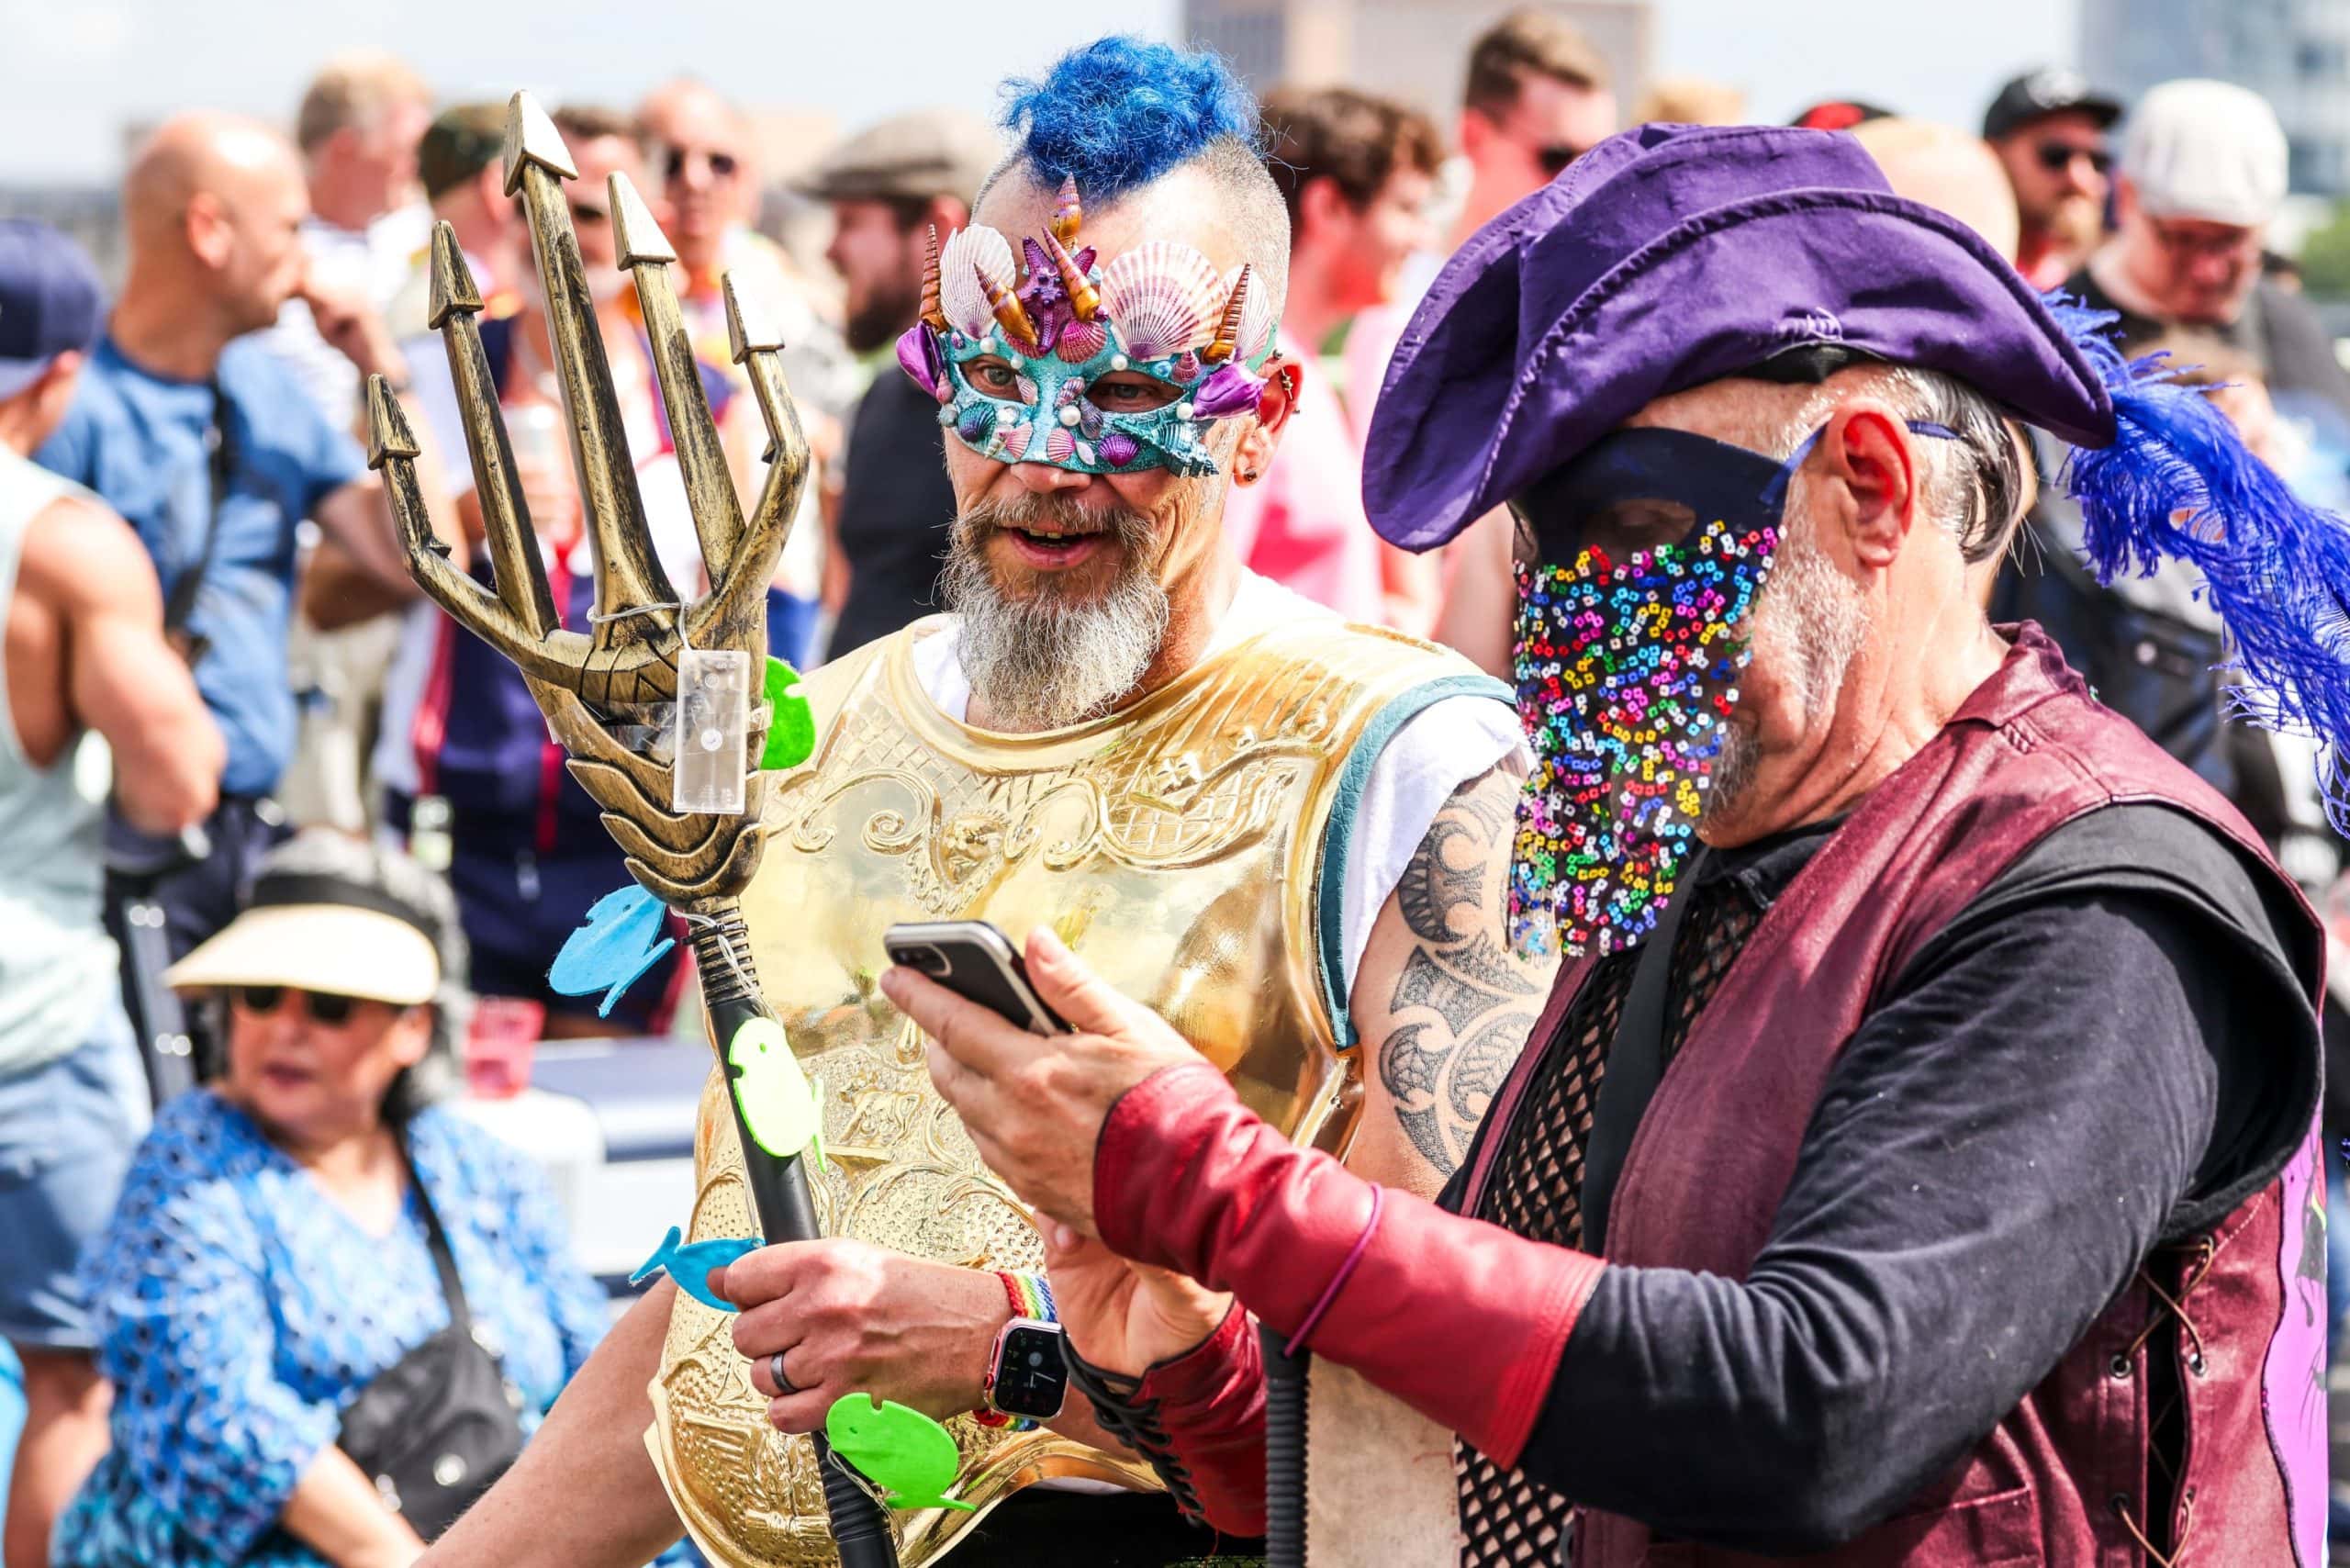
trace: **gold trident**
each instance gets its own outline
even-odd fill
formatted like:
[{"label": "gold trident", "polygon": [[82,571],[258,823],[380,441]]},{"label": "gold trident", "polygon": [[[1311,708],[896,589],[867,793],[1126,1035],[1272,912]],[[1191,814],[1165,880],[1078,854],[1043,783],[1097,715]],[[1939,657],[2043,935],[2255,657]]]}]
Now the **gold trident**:
[{"label": "gold trident", "polygon": [[505,189],[526,204],[592,555],[596,609],[586,634],[562,628],[522,495],[477,323],[483,302],[448,222],[434,226],[430,322],[442,335],[464,421],[496,591],[456,569],[432,534],[413,471],[419,446],[399,402],[380,375],[369,379],[370,465],[385,474],[411,573],[426,595],[519,666],[636,880],[670,905],[723,918],[739,934],[733,905],[759,862],[762,780],[755,765],[772,710],[753,702],[744,810],[722,815],[672,812],[671,766],[623,745],[611,726],[643,723],[644,705],[676,701],[679,650],[742,650],[759,672],[766,659],[765,595],[802,493],[809,454],[780,366],[781,333],[725,279],[724,297],[733,361],[745,371],[767,430],[768,478],[748,521],[744,519],[668,271],[677,254],[625,174],[609,180],[621,264],[632,274],[711,590],[685,604],[655,555],[580,252],[559,182],[578,176],[558,131],[527,92],[510,100],[504,152]]}]

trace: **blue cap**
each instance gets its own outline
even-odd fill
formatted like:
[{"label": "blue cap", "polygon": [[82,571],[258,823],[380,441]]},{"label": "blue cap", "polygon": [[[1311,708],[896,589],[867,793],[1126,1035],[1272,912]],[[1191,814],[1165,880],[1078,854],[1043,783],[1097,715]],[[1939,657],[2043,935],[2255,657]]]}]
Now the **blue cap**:
[{"label": "blue cap", "polygon": [[98,336],[103,326],[104,291],[97,273],[86,253],[75,241],[49,224],[30,219],[0,219],[0,398],[11,398],[29,385],[58,353],[87,350]]}]

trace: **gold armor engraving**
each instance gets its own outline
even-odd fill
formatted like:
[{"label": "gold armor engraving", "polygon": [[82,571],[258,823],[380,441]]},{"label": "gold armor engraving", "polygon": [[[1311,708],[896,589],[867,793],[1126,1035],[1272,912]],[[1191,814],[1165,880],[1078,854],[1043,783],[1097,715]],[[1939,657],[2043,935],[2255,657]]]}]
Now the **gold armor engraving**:
[{"label": "gold armor engraving", "polygon": [[[947,1262],[991,1269],[1037,1267],[1043,1249],[1024,1208],[991,1176],[929,1081],[920,1035],[878,992],[883,929],[906,919],[989,918],[1017,942],[1046,922],[1121,991],[1147,1002],[1230,1077],[1250,1106],[1293,1136],[1337,1148],[1351,1126],[1356,1095],[1320,996],[1315,902],[1326,825],[1348,751],[1380,711],[1408,688],[1469,668],[1422,643],[1326,620],[1261,631],[1113,718],[1034,736],[989,734],[949,721],[919,687],[912,652],[943,623],[929,621],[819,671],[807,682],[822,741],[809,763],[772,779],[763,823],[767,849],[743,904],[767,1002],[822,1092],[829,1170],[814,1181],[822,1229]],[[810,1445],[773,1431],[722,1315],[678,1295],[652,1395],[658,1418],[648,1440],[679,1514],[711,1561],[734,1568],[834,1562]],[[1045,1430],[1013,1434],[957,1417],[947,1423],[964,1454],[957,1495],[979,1511],[896,1514],[905,1568],[942,1554],[996,1502],[1038,1479],[1076,1476],[1155,1488],[1146,1465],[1099,1453]],[[754,1234],[735,1131],[715,1075],[701,1104],[693,1238]]]}]

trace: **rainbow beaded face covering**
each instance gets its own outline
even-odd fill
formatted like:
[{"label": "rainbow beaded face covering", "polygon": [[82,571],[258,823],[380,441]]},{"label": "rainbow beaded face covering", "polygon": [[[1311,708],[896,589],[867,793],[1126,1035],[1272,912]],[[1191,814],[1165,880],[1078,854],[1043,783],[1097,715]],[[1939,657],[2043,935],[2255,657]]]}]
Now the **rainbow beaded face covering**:
[{"label": "rainbow beaded face covering", "polygon": [[1510,889],[1511,939],[1528,954],[1606,952],[1634,943],[1653,928],[1688,854],[1748,655],[1742,625],[1770,572],[1787,477],[1804,452],[1784,465],[1749,451],[1675,431],[1631,430],[1611,435],[1510,503],[1538,557],[1520,566],[1515,664],[1519,708],[1537,761],[1520,801]]},{"label": "rainbow beaded face covering", "polygon": [[1039,462],[1085,474],[1115,474],[1163,467],[1190,477],[1217,471],[1205,442],[1213,421],[1256,411],[1275,323],[1263,289],[1251,289],[1248,265],[1221,275],[1205,257],[1190,246],[1153,240],[1099,265],[1091,247],[1074,250],[1081,215],[1073,181],[1065,181],[1049,231],[1021,242],[1024,267],[1002,232],[982,225],[958,230],[928,258],[920,320],[897,341],[901,367],[940,403],[939,420],[979,454],[1001,462]]}]

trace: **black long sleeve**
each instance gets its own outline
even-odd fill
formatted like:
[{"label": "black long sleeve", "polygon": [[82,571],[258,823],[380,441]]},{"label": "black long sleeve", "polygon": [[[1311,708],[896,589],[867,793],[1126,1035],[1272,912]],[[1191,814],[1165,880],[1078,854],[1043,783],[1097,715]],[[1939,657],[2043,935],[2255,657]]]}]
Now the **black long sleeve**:
[{"label": "black long sleeve", "polygon": [[1608,1268],[1567,1345],[1521,1468],[1584,1504],[1640,1518],[1661,1532],[1755,1551],[1816,1551],[1887,1517],[1976,1443],[2061,1359],[2158,1242],[2193,1234],[2273,1175],[2314,1112],[2315,1022],[2247,871],[2210,832],[2158,807],[2113,808],[2061,831],[1969,908],[1908,971],[1837,1058],[1767,1244],[1744,1282],[1673,1269]]}]

